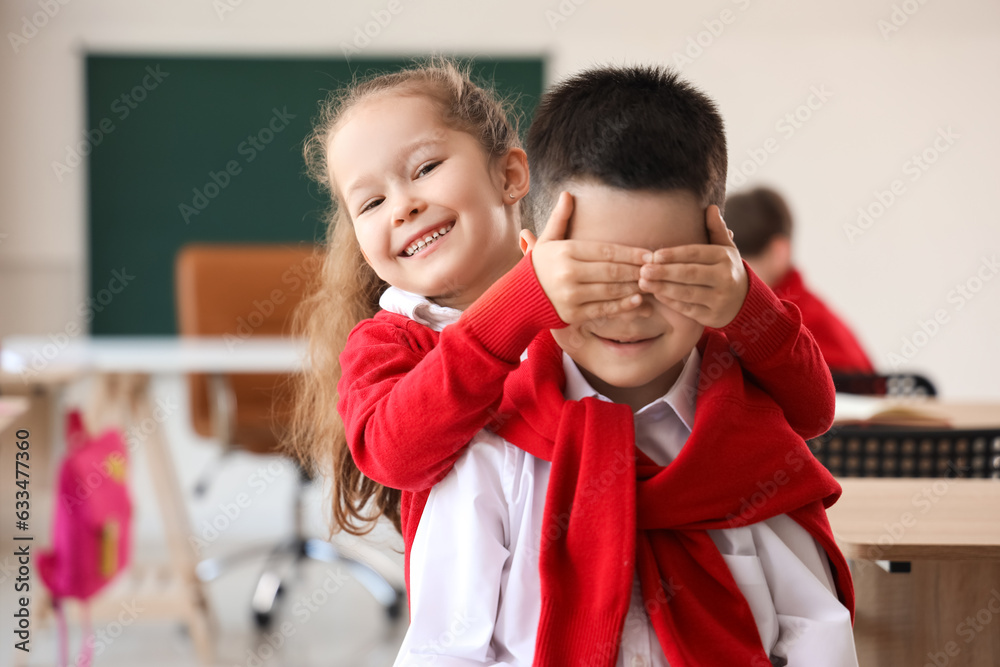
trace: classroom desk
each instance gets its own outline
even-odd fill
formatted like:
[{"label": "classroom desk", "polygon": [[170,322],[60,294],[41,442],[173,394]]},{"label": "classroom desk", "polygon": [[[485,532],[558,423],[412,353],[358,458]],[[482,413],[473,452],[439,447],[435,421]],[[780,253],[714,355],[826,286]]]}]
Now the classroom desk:
[{"label": "classroom desk", "polygon": [[[142,425],[142,445],[156,474],[151,475],[164,525],[169,553],[169,568],[144,570],[134,562],[129,570],[136,587],[121,593],[130,601],[138,600],[144,609],[144,618],[157,617],[181,618],[188,627],[202,665],[214,664],[214,650],[210,636],[216,624],[195,569],[198,562],[187,541],[192,532],[173,460],[163,436],[162,418],[157,419],[149,389],[151,375],[200,373],[219,375],[233,373],[286,373],[301,370],[305,348],[304,341],[284,338],[255,337],[247,340],[216,338],[138,337],[77,338],[56,349],[50,340],[40,337],[8,337],[0,345],[4,352],[0,369],[9,384],[19,377],[34,383],[65,383],[66,379],[94,373],[99,379],[94,406],[88,411],[89,427],[95,430],[112,423],[124,428],[127,424]],[[100,595],[91,606],[92,615],[97,619],[106,613],[112,616],[120,611],[121,596]]]},{"label": "classroom desk", "polygon": [[4,397],[0,396],[0,433],[5,433],[8,429],[13,428],[16,424],[17,419],[27,412],[28,408],[28,400],[24,397]]},{"label": "classroom desk", "polygon": [[[846,557],[851,559],[857,597],[855,633],[861,667],[1000,666],[1000,480],[929,478],[901,479],[867,478],[840,478],[844,495],[828,511],[834,534]],[[879,411],[901,406],[938,417],[956,428],[1000,428],[1000,404],[918,400],[875,399]],[[838,400],[838,421],[857,418],[857,404],[843,411]],[[909,572],[889,572],[875,563],[895,569],[911,568]]]},{"label": "classroom desk", "polygon": [[12,336],[3,339],[3,372],[20,375],[23,365],[29,377],[66,376],[83,372],[160,374],[213,373],[282,373],[300,371],[305,351],[305,342],[297,339],[256,336],[243,340],[233,337],[182,338],[171,336],[114,336],[74,339],[49,358],[45,357],[45,366],[36,371],[35,352],[44,349],[50,342],[42,337]]},{"label": "classroom desk", "polygon": [[948,427],[969,429],[982,428],[1000,428],[1000,402],[972,401],[952,401],[933,398],[919,398],[905,399],[837,394],[836,398],[835,425],[876,417],[894,412],[898,414],[915,413],[942,422],[946,422]]}]

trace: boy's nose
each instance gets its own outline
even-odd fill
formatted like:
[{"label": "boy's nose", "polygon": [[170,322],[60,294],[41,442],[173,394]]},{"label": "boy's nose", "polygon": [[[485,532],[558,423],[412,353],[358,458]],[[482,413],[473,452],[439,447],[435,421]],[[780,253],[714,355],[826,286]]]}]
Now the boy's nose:
[{"label": "boy's nose", "polygon": [[643,302],[637,307],[620,313],[613,317],[629,322],[636,320],[650,317],[653,313],[653,302],[656,298],[652,295],[647,293],[643,293]]}]

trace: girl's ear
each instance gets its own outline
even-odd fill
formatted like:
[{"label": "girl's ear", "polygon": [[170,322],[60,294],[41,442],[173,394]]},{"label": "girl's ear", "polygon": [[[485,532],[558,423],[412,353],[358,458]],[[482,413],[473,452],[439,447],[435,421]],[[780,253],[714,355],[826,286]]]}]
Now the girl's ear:
[{"label": "girl's ear", "polygon": [[528,192],[530,180],[527,157],[525,151],[519,148],[511,148],[501,162],[503,183],[503,200],[505,204],[512,205],[520,201]]},{"label": "girl's ear", "polygon": [[522,254],[526,254],[533,249],[537,240],[534,234],[529,230],[524,229],[520,231],[519,239],[519,243]]}]

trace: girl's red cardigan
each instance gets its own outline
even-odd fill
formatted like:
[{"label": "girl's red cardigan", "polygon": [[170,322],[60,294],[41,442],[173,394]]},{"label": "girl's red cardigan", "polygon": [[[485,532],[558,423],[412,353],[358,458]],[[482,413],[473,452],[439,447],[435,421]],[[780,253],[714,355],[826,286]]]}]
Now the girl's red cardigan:
[{"label": "girl's red cardigan", "polygon": [[[401,512],[408,582],[409,548],[431,487],[446,475],[473,435],[496,419],[507,375],[529,370],[517,370],[521,354],[541,331],[564,326],[536,279],[530,253],[464,312],[457,323],[437,332],[402,315],[383,311],[354,328],[340,357],[342,371],[337,408],[345,423],[347,440],[360,471],[378,483],[402,490]],[[728,340],[732,353],[702,360],[703,381],[709,381],[715,363],[721,372],[736,362],[783,410],[785,419],[795,432],[807,439],[825,433],[833,423],[835,393],[828,367],[795,306],[779,300],[748,266],[749,290],[740,312],[730,324],[719,330]]]}]

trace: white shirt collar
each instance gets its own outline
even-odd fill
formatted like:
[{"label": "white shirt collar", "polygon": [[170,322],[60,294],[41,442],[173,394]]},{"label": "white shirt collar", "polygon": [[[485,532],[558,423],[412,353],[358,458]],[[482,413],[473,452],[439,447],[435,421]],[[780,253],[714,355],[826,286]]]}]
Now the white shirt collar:
[{"label": "white shirt collar", "polygon": [[[691,351],[677,380],[667,393],[643,407],[636,414],[637,416],[652,410],[658,404],[667,404],[677,415],[690,432],[693,425],[701,358],[697,347]],[[573,360],[564,351],[563,356],[563,364],[566,380],[564,395],[568,400],[580,400],[586,397],[596,397],[601,400],[611,402],[609,398],[602,395],[589,384]]]},{"label": "white shirt collar", "polygon": [[446,326],[457,322],[463,312],[457,309],[436,304],[423,296],[405,291],[391,285],[380,297],[379,306],[384,310],[405,316],[436,331],[440,332]]}]

